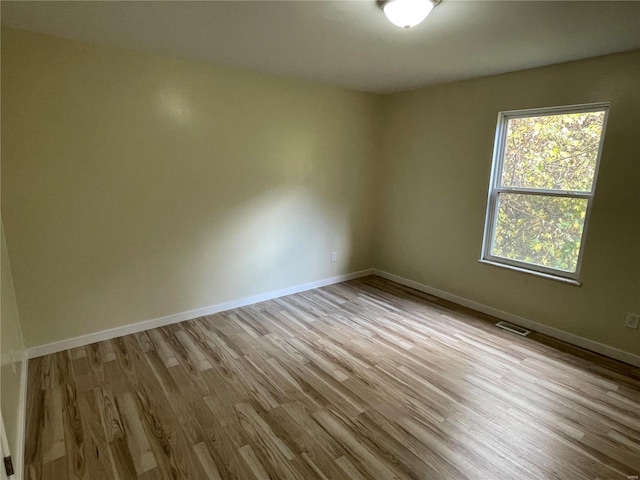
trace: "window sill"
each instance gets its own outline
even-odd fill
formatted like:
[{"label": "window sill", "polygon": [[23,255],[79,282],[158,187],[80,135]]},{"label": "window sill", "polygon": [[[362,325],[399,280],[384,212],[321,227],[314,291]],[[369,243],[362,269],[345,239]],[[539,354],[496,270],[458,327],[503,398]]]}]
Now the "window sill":
[{"label": "window sill", "polygon": [[571,285],[576,286],[581,286],[581,282],[576,280],[562,277],[546,273],[539,272],[523,268],[505,264],[483,259],[480,259],[479,262],[485,264],[503,268],[515,271],[548,279]]}]

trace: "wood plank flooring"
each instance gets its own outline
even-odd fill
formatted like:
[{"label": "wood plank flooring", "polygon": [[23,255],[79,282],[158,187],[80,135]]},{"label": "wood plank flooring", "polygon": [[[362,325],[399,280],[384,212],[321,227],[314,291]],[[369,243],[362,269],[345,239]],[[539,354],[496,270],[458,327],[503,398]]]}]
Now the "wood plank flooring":
[{"label": "wood plank flooring", "polygon": [[297,480],[304,479],[390,480],[421,479],[623,479],[640,474],[640,370],[535,334],[525,339],[493,327],[490,318],[373,276],[290,296],[31,360],[29,366],[27,440],[25,458],[26,478],[42,480],[85,479]]}]

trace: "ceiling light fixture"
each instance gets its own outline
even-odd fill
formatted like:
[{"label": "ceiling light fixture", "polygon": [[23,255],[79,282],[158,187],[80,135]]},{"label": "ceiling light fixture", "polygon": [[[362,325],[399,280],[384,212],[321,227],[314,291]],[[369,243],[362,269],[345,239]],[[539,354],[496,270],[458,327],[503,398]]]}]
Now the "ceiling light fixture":
[{"label": "ceiling light fixture", "polygon": [[387,0],[382,6],[383,11],[390,22],[399,27],[405,28],[409,28],[417,25],[423,21],[440,1],[424,0]]}]

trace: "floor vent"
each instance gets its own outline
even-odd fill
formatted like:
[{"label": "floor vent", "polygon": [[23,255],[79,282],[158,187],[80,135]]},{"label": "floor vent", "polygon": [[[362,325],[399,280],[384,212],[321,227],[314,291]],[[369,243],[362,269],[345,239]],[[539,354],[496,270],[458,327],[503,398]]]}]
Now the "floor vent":
[{"label": "floor vent", "polygon": [[530,333],[532,333],[530,331],[516,325],[502,321],[495,324],[495,325],[500,328],[522,336],[526,336]]}]

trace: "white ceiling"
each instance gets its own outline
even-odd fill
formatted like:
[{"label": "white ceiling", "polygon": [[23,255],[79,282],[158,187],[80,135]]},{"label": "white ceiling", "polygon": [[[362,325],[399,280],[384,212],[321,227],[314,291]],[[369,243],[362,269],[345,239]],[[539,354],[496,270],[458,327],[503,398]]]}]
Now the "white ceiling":
[{"label": "white ceiling", "polygon": [[18,1],[1,3],[2,25],[147,52],[176,56],[253,70],[315,80],[365,91],[382,93],[400,91],[427,85],[511,71],[640,48],[640,1],[479,1],[444,0],[421,25],[409,30],[397,28],[388,22],[374,0],[342,1],[235,1],[202,2],[184,1],[165,2],[147,1],[66,1],[44,2]]}]

